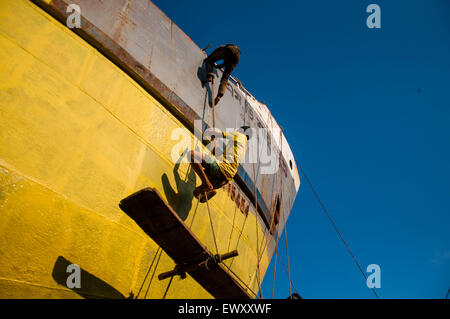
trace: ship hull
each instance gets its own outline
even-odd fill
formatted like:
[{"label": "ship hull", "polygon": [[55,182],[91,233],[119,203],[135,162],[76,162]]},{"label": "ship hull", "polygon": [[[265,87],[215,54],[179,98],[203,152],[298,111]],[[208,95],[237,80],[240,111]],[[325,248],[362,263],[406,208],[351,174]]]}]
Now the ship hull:
[{"label": "ship hull", "polygon": [[[168,290],[169,280],[157,280],[157,274],[173,269],[174,263],[163,251],[159,257],[160,248],[118,207],[119,200],[146,186],[157,189],[185,222],[210,250],[215,250],[206,205],[200,204],[193,220],[196,203],[191,191],[200,183],[186,162],[175,166],[169,155],[177,141],[172,139],[171,132],[177,129],[186,130],[194,143],[196,138],[161,103],[97,50],[30,1],[1,1],[0,8],[0,128],[0,298],[211,298],[210,294],[191,278],[173,281]],[[270,260],[264,240],[269,240],[262,221],[251,209],[245,214],[229,196],[229,190],[223,188],[210,203],[219,250],[223,253],[237,248],[240,256],[226,262],[254,293],[258,290],[257,265],[259,259],[261,279]],[[76,264],[81,268],[82,288],[69,288],[66,280],[70,274],[69,264]]]}]

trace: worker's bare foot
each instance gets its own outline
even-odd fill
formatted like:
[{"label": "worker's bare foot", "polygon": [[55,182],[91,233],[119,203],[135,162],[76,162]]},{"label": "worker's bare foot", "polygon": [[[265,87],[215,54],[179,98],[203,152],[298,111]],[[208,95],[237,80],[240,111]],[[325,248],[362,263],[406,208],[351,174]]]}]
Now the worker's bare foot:
[{"label": "worker's bare foot", "polygon": [[210,191],[206,193],[206,197],[205,198],[205,193],[201,193],[199,199],[201,203],[205,203],[208,199],[209,200],[216,195],[216,191],[215,190],[211,190],[213,191]]},{"label": "worker's bare foot", "polygon": [[195,196],[201,203],[205,203],[207,200],[207,199],[209,200],[216,195],[216,191],[215,190],[211,190],[211,191],[206,192],[206,198],[205,196],[205,192],[200,193],[195,195]]},{"label": "worker's bare foot", "polygon": [[213,190],[213,186],[211,184],[207,185],[201,184],[203,185],[198,186],[194,191],[194,196],[198,197],[199,195],[199,194],[211,191]]}]

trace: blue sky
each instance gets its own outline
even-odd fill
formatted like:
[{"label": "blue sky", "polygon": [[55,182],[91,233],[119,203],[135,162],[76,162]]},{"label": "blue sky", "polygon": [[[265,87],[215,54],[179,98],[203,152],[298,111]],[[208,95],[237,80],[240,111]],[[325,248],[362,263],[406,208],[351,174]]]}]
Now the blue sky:
[{"label": "blue sky", "polygon": [[[179,1],[153,0],[156,4],[202,48],[211,43],[214,47],[226,43],[236,43],[241,49],[241,60],[234,73],[255,97],[266,102],[280,125],[284,127],[286,136],[296,158],[303,167],[365,270],[368,264],[379,264],[381,268],[381,288],[376,291],[383,298],[444,298],[450,286],[450,10],[449,0],[295,1]],[[288,223],[288,238],[291,270],[295,287],[304,298],[374,298],[373,294],[315,199],[306,182],[304,178]],[[368,29],[366,25],[366,8],[373,2],[381,7],[381,29]],[[288,281],[282,266],[278,263],[275,285],[275,298],[286,298],[289,293]],[[273,268],[271,264],[263,284],[263,297],[271,297]],[[286,265],[284,242],[280,242],[280,253]]]}]

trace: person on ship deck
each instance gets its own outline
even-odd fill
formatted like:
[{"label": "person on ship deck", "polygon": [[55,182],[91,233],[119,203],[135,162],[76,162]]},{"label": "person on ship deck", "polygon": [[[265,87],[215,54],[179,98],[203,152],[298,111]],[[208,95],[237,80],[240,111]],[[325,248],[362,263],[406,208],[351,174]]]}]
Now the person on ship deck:
[{"label": "person on ship deck", "polygon": [[232,72],[239,62],[240,58],[240,51],[239,47],[233,44],[225,44],[227,45],[222,45],[217,48],[204,60],[206,68],[207,77],[205,83],[212,82],[214,77],[213,68],[216,62],[220,60],[224,60],[222,64],[217,66],[218,68],[225,67],[221,80],[219,88],[214,104],[217,105],[221,98],[225,93],[228,80]]}]

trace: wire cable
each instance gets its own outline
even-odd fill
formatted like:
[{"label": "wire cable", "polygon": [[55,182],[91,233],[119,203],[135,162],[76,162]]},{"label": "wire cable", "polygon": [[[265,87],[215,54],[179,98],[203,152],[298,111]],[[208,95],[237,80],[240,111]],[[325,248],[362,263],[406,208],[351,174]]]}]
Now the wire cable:
[{"label": "wire cable", "polygon": [[155,261],[160,249],[162,248],[158,247],[151,263],[147,272],[140,288],[135,298],[135,299],[139,299],[138,298],[143,287],[148,276]]},{"label": "wire cable", "polygon": [[289,291],[291,297],[292,294],[292,283],[290,270],[289,255],[288,245],[287,230],[287,223],[284,228],[285,240],[286,249],[286,253],[288,268],[289,287]]},{"label": "wire cable", "polygon": [[[276,252],[279,258],[280,262],[283,267],[283,268],[285,272],[287,276],[288,274],[287,268],[279,255],[278,251]],[[298,294],[300,295],[297,290],[293,282],[293,281],[291,282],[293,290]]]},{"label": "wire cable", "polygon": [[[356,257],[350,248],[336,224],[323,203],[308,177],[304,171],[301,165],[296,161],[296,163],[299,168],[301,173],[305,178],[307,182],[309,185],[322,209],[338,234],[355,263],[363,276],[367,283],[367,277]],[[377,293],[374,288],[370,288],[373,292],[377,299],[381,299]]]}]

